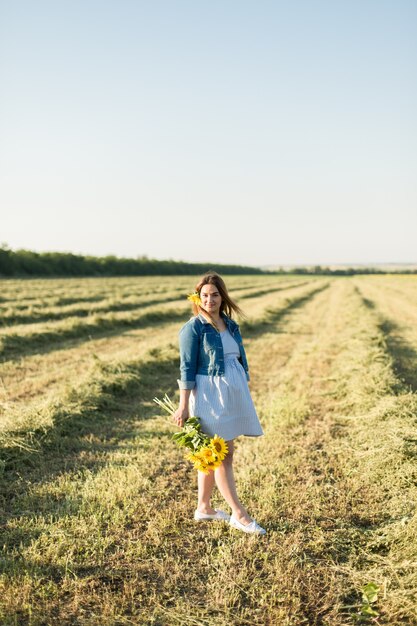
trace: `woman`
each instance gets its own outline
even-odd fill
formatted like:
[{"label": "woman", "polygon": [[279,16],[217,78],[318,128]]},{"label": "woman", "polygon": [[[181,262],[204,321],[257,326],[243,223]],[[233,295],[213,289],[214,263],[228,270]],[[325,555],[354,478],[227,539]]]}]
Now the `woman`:
[{"label": "woman", "polygon": [[[247,360],[238,324],[230,318],[232,313],[243,314],[240,309],[229,296],[223,279],[213,271],[202,277],[196,287],[196,293],[192,296],[194,316],[182,328],[179,335],[180,351],[180,404],[172,418],[181,428],[190,415],[199,417],[204,432],[211,436],[218,435],[227,441],[228,453],[220,467],[206,474],[198,470],[198,505],[193,518],[198,521],[210,519],[228,521],[232,527],[248,533],[265,534],[265,530],[250,516],[238,498],[233,470],[234,439],[240,435],[257,437],[264,434],[251,398],[247,382],[249,377]],[[232,515],[213,508],[210,503],[214,482],[232,510]]]}]

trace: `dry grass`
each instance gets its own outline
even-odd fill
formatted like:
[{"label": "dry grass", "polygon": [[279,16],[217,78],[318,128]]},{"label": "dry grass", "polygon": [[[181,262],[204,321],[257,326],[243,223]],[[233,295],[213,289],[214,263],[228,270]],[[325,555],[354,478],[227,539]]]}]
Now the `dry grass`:
[{"label": "dry grass", "polygon": [[[135,356],[113,338],[107,361],[97,361],[84,380],[76,381],[40,411],[27,414],[20,431],[5,433],[2,490],[2,575],[0,579],[1,617],[3,624],[72,624],[89,625],[139,624],[256,625],[416,624],[416,473],[415,422],[417,399],[410,382],[398,375],[399,357],[410,375],[415,368],[412,319],[393,307],[393,291],[369,277],[323,281],[247,299],[249,318],[245,332],[251,375],[251,387],[266,434],[265,438],[237,440],[236,471],[240,495],[253,515],[269,530],[264,539],[243,535],[222,524],[197,525],[192,521],[197,479],[170,440],[171,425],[153,409],[151,398],[164,392],[175,395],[178,360],[175,323],[154,329],[155,344],[146,346]],[[376,601],[367,605],[361,594],[367,582],[379,585]],[[388,311],[396,323],[397,344],[390,337]],[[69,363],[82,348],[73,346]],[[412,282],[400,285],[402,290],[415,288]],[[370,607],[378,614],[373,617],[364,614]],[[214,505],[224,504],[216,492]]]}]

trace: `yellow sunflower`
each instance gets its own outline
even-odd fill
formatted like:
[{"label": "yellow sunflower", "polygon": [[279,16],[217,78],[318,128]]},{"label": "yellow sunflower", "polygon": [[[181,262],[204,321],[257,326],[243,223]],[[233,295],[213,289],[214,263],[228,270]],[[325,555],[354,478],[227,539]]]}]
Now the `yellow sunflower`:
[{"label": "yellow sunflower", "polygon": [[210,446],[213,450],[215,452],[216,456],[222,460],[224,459],[228,452],[228,448],[227,444],[224,439],[215,434],[213,438],[210,441]]},{"label": "yellow sunflower", "polygon": [[201,306],[201,301],[199,293],[197,291],[193,293],[189,295],[188,294],[187,300],[191,301],[192,302],[198,306]]},{"label": "yellow sunflower", "polygon": [[200,457],[203,463],[207,468],[209,470],[214,470],[222,464],[222,459],[211,446],[208,446],[199,451]]},{"label": "yellow sunflower", "polygon": [[218,458],[218,459],[214,461],[207,464],[206,467],[210,470],[214,470],[222,465],[222,460]]},{"label": "yellow sunflower", "polygon": [[207,471],[207,464],[204,459],[200,458],[196,456],[194,462],[193,462],[195,469],[197,469],[201,471]]},{"label": "yellow sunflower", "polygon": [[207,446],[200,449],[197,454],[201,460],[207,464],[210,463],[215,462],[217,459],[217,455],[214,449],[210,446]]},{"label": "yellow sunflower", "polygon": [[194,466],[195,469],[204,473],[207,474],[209,473],[210,469],[206,464],[200,463],[195,463]]},{"label": "yellow sunflower", "polygon": [[196,469],[203,472],[207,474],[211,471],[213,471],[218,468],[221,464],[221,460],[217,460],[207,463],[200,463],[194,464],[195,469]]},{"label": "yellow sunflower", "polygon": [[201,471],[205,471],[207,474],[206,467],[206,463],[204,459],[200,456],[198,451],[194,453],[190,451],[184,455],[184,458],[192,463],[193,463],[194,468]]},{"label": "yellow sunflower", "polygon": [[195,464],[196,463],[200,463],[201,461],[200,457],[196,456],[198,455],[192,452],[187,452],[185,455],[185,459]]}]

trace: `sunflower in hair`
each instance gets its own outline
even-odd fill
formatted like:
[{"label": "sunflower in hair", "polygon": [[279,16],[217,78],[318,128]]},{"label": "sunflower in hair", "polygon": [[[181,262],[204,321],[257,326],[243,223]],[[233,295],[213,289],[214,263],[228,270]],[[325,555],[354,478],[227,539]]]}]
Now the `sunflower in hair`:
[{"label": "sunflower in hair", "polygon": [[195,292],[189,295],[188,294],[187,300],[188,300],[192,302],[198,306],[201,306],[202,303],[199,292],[197,291],[195,291]]}]

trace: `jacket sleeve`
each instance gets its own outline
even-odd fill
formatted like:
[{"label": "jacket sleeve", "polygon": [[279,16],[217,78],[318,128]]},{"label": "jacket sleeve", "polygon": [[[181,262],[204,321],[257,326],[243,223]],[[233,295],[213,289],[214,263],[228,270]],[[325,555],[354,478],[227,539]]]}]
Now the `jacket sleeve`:
[{"label": "jacket sleeve", "polygon": [[177,381],[180,389],[193,389],[195,386],[200,337],[195,325],[196,324],[188,323],[181,328],[179,335],[180,365],[180,377]]},{"label": "jacket sleeve", "polygon": [[[245,371],[246,377],[248,382],[250,381],[250,377],[249,370],[246,353],[243,346],[243,339],[241,338],[241,345],[244,351],[245,355],[246,366]],[[240,336],[241,337],[240,326],[239,326],[236,321],[235,323]]]}]

